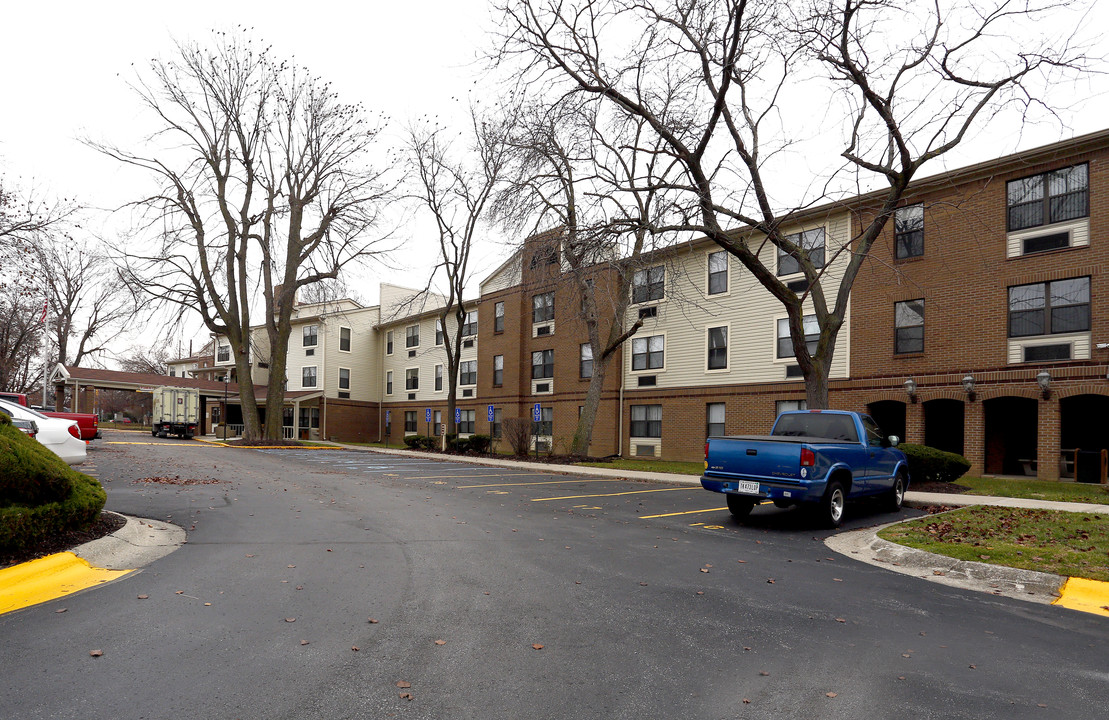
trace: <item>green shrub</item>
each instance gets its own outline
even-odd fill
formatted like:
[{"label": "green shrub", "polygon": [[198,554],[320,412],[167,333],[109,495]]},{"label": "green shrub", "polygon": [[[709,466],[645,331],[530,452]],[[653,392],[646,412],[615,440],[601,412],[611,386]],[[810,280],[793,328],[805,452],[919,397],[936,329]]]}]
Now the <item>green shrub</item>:
[{"label": "green shrub", "polygon": [[439,446],[439,438],[436,436],[421,436],[420,441],[420,448],[426,450],[436,450]]},{"label": "green shrub", "polygon": [[52,535],[70,530],[87,528],[98,518],[106,500],[105,492],[96,480],[74,470],[52,452],[11,425],[6,415],[0,414],[0,548],[16,550],[35,544]]},{"label": "green shrub", "polygon": [[909,444],[902,444],[897,447],[904,452],[908,459],[911,483],[936,482],[954,482],[970,469],[970,463],[963,456],[923,445]]},{"label": "green shrub", "polygon": [[470,448],[470,438],[460,438],[456,433],[451,433],[446,435],[446,444],[448,450],[460,453],[466,453]]},{"label": "green shrub", "polygon": [[413,449],[419,449],[421,446],[425,436],[417,435],[404,436],[403,441],[408,448]]},{"label": "green shrub", "polygon": [[470,436],[469,441],[470,449],[478,453],[487,453],[492,443],[492,438],[490,435],[480,434],[475,434]]}]

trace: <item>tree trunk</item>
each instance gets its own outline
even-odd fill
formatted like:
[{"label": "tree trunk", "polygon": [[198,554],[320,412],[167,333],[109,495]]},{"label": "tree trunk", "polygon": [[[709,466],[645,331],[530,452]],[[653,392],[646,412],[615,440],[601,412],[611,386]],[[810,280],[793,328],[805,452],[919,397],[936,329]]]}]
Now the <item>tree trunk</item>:
[{"label": "tree trunk", "polygon": [[570,451],[571,455],[583,457],[588,455],[590,444],[608,367],[612,356],[604,357],[595,357],[593,365],[593,372],[580,417],[573,438]]}]

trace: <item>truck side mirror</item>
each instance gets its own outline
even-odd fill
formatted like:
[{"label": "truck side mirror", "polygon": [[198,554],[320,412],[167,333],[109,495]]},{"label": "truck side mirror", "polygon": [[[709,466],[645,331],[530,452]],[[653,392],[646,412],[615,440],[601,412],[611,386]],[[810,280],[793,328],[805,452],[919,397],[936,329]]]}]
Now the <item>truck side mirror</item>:
[{"label": "truck side mirror", "polygon": [[894,447],[898,446],[900,442],[900,438],[896,435],[889,435],[888,440],[889,446]]}]

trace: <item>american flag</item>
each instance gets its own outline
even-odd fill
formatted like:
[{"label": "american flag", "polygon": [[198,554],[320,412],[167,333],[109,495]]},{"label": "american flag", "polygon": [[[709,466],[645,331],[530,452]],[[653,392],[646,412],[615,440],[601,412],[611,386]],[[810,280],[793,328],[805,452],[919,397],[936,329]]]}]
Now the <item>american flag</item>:
[{"label": "american flag", "polygon": [[45,322],[47,314],[48,302],[47,299],[44,303],[42,314],[40,319],[40,323]]}]

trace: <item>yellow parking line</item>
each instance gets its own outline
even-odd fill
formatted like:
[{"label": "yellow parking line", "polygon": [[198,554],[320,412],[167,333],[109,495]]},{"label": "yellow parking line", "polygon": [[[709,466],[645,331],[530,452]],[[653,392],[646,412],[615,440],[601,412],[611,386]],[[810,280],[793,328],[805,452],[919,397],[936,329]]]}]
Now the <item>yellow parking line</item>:
[{"label": "yellow parking line", "polygon": [[185,446],[192,447],[208,447],[212,445],[209,443],[202,444],[181,442],[179,443],[168,443],[146,442],[118,441],[106,441],[106,444],[142,445],[163,445],[177,447],[181,447]]},{"label": "yellow parking line", "polygon": [[496,474],[476,475],[453,475],[431,476],[412,476],[403,478],[408,480],[419,479],[458,479],[463,477],[468,478],[479,477],[495,477],[518,476],[532,476],[541,475],[538,473],[494,473]]},{"label": "yellow parking line", "polygon": [[537,498],[530,500],[534,502],[557,500],[569,500],[581,498],[598,497],[608,497],[637,494],[676,491],[682,491],[689,492],[695,488],[684,488],[671,488],[651,490],[634,491],[604,494],[579,495],[571,496],[547,498]]},{"label": "yellow parking line", "polygon": [[488,487],[521,486],[578,483],[603,482],[613,482],[610,480],[567,479],[558,481],[547,481],[528,483],[510,483],[484,484],[461,486],[456,486],[456,489]]},{"label": "yellow parking line", "polygon": [[[727,511],[728,507],[722,507],[720,508],[713,508],[701,510],[696,510],[662,514],[646,516],[640,516],[640,519],[647,519],[667,517],[701,513]],[[772,501],[767,500],[757,504],[763,505],[771,503]]]},{"label": "yellow parking line", "polygon": [[125,576],[135,570],[111,570],[93,567],[85,560],[70,552],[64,552],[51,555],[18,565],[0,570],[0,615],[54,599]]}]

